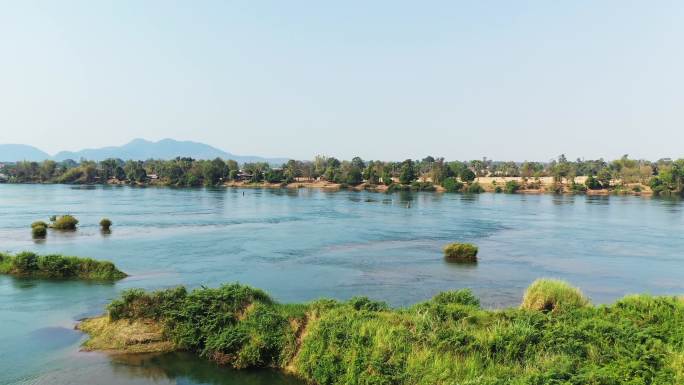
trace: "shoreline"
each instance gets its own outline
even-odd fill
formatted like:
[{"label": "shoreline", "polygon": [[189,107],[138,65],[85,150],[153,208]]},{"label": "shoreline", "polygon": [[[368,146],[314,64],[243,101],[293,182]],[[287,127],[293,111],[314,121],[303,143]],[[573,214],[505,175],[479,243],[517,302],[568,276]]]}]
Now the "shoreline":
[{"label": "shoreline", "polygon": [[640,186],[640,191],[633,191],[625,189],[601,189],[581,191],[571,191],[566,183],[562,185],[563,192],[556,192],[547,185],[543,185],[539,188],[522,188],[512,193],[508,193],[496,190],[497,185],[487,184],[479,182],[479,178],[475,180],[484,190],[479,193],[470,193],[461,191],[455,192],[447,192],[445,188],[439,185],[430,185],[432,190],[423,190],[407,185],[396,184],[396,190],[390,191],[390,185],[372,185],[364,183],[354,186],[338,183],[323,181],[299,181],[288,183],[280,183],[231,181],[213,186],[176,186],[161,182],[135,183],[129,183],[111,180],[106,183],[1,183],[8,185],[57,185],[80,186],[115,186],[150,187],[191,189],[207,187],[219,187],[239,189],[275,189],[292,190],[305,188],[331,192],[346,190],[347,191],[364,191],[378,193],[405,192],[415,192],[461,194],[473,194],[488,193],[516,195],[514,194],[537,195],[547,194],[552,195],[576,195],[599,196],[632,196],[651,197],[656,196],[648,186],[641,184],[632,184],[626,187]]}]

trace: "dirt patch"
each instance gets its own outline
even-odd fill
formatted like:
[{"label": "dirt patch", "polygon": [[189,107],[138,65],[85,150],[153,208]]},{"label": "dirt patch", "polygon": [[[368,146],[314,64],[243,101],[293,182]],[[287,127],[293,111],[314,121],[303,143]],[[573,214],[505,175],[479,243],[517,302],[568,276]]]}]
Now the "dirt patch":
[{"label": "dirt patch", "polygon": [[149,320],[123,320],[111,321],[107,315],[83,320],[75,328],[86,333],[91,337],[82,345],[83,350],[90,351],[94,350],[115,353],[142,353],[167,352],[176,350],[176,345],[165,337],[163,325],[159,321]]}]

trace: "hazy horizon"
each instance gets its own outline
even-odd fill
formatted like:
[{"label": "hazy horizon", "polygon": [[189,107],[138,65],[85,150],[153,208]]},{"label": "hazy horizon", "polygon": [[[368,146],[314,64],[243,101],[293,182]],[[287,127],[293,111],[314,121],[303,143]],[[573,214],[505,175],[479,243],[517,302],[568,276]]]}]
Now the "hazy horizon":
[{"label": "hazy horizon", "polygon": [[9,2],[0,15],[0,33],[11,38],[0,41],[3,57],[0,68],[0,143],[29,144],[49,153],[122,145],[137,137],[155,141],[165,138],[202,142],[234,154],[310,159],[319,153],[334,157],[394,160],[442,155],[448,159],[548,160],[564,153],[568,158],[611,159],[627,154],[637,159],[683,158],[684,124],[682,109],[684,54],[679,46],[684,38],[684,3],[669,1],[646,3],[610,1],[555,4],[539,1],[474,3],[460,2],[347,2],[343,4],[308,2],[205,2],[198,4],[175,2]]}]

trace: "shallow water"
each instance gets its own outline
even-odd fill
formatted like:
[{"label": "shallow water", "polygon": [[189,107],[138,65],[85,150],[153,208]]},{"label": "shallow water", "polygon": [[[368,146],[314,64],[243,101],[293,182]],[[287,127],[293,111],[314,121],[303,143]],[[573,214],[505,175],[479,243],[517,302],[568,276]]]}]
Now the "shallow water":
[{"label": "shallow water", "polygon": [[[80,187],[53,185],[0,185],[0,250],[54,252],[112,260],[131,277],[113,284],[17,279],[0,275],[0,383],[73,384],[295,384],[296,380],[272,371],[236,372],[184,355],[116,357],[78,351],[84,336],[72,329],[77,319],[98,314],[123,289],[133,287],[152,289],[184,284],[193,287],[237,281],[265,289],[280,301],[306,301],[324,296],[344,299],[354,295],[365,295],[400,306],[424,300],[442,290],[471,287],[488,307],[517,306],[525,287],[537,277],[561,277],[580,287],[597,303],[607,303],[629,293],[684,294],[684,249],[682,201],[645,198],[490,194],[474,195],[411,193],[326,192],[315,190],[267,190]],[[63,213],[72,213],[82,222],[76,233],[49,233],[46,241],[31,241],[29,223]],[[443,262],[440,247],[451,241],[469,241],[480,245],[480,262],[475,265],[454,265]],[[112,234],[101,234],[96,223],[105,216],[113,220]]]}]

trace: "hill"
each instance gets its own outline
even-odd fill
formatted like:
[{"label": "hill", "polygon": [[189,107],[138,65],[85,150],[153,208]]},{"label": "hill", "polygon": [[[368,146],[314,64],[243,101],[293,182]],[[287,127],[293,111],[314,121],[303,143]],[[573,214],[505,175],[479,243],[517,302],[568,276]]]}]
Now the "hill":
[{"label": "hill", "polygon": [[12,162],[21,160],[34,161],[40,161],[51,158],[49,154],[40,150],[32,146],[20,144],[0,144],[0,162]]},{"label": "hill", "polygon": [[217,157],[236,160],[240,163],[255,162],[267,162],[273,165],[280,165],[288,160],[284,158],[267,158],[255,156],[243,156],[230,153],[206,144],[190,141],[179,141],[171,139],[165,139],[155,142],[142,139],[135,139],[130,142],[121,146],[112,146],[74,151],[62,151],[51,157],[50,155],[36,148],[25,145],[0,145],[0,161],[12,161],[23,160],[40,161],[46,159],[61,161],[68,159],[78,160],[83,159],[98,161],[111,158],[142,160],[151,159],[170,159],[178,157],[190,157],[196,159],[212,159]]}]

